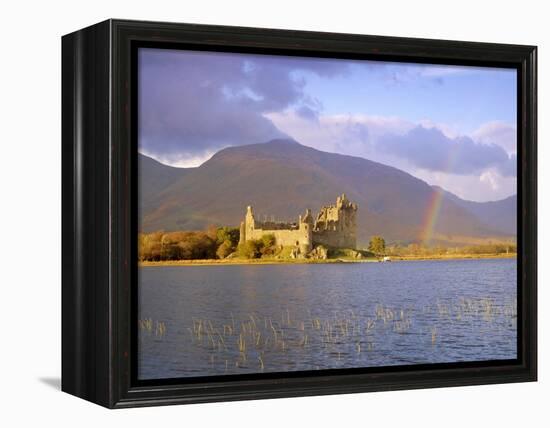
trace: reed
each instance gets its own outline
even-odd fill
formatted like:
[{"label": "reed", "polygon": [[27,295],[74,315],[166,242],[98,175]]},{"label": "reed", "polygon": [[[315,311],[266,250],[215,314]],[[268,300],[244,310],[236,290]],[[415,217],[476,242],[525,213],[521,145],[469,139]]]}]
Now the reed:
[{"label": "reed", "polygon": [[239,336],[239,343],[238,341],[239,352],[244,354],[246,351],[246,342],[244,338],[242,332]]},{"label": "reed", "polygon": [[[230,362],[234,362],[235,370],[249,370],[259,366],[261,371],[271,369],[264,358],[269,355],[269,361],[299,361],[308,353],[323,353],[323,357],[339,363],[353,354],[358,358],[373,353],[380,352],[375,344],[390,340],[398,341],[411,340],[400,337],[413,333],[414,324],[424,325],[422,319],[429,320],[431,326],[424,334],[434,347],[442,335],[457,329],[462,329],[470,323],[483,323],[478,330],[487,335],[499,329],[509,328],[517,319],[517,300],[497,304],[494,299],[462,297],[453,301],[438,302],[418,308],[389,306],[379,302],[368,310],[342,310],[325,317],[307,311],[307,315],[303,317],[284,308],[276,317],[277,321],[268,315],[262,316],[256,313],[240,314],[230,313],[224,323],[206,318],[193,318],[183,331],[192,346],[202,349],[207,359],[220,366],[221,370],[228,372]],[[143,318],[138,321],[139,331],[161,340],[167,333],[165,321]],[[256,360],[258,365],[247,362]]]},{"label": "reed", "polygon": [[164,322],[162,322],[156,321],[156,326],[155,335],[160,336],[164,336],[166,332],[166,327]]},{"label": "reed", "polygon": [[432,345],[435,345],[437,338],[437,329],[435,326],[431,328],[431,341]]}]

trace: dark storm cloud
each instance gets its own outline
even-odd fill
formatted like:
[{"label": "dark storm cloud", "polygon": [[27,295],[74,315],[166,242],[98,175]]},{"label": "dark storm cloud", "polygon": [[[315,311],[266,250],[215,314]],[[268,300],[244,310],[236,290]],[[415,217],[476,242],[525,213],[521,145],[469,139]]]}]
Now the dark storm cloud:
[{"label": "dark storm cloud", "polygon": [[502,147],[494,144],[485,144],[477,143],[469,137],[462,136],[452,139],[443,134],[439,129],[417,126],[404,135],[400,136],[385,136],[381,138],[377,146],[381,151],[407,160],[417,167],[432,171],[465,175],[476,174],[493,167],[497,169],[502,176],[516,176],[516,155],[510,157]]},{"label": "dark storm cloud", "polygon": [[176,162],[185,157],[199,156],[229,145],[240,145],[267,141],[284,135],[262,114],[284,110],[289,107],[296,108],[301,114],[315,119],[321,108],[319,101],[304,94],[305,81],[296,72],[310,72],[322,77],[330,77],[346,72],[347,64],[342,62],[297,58],[149,49],[142,49],[139,58],[139,142],[140,150],[168,161]]}]

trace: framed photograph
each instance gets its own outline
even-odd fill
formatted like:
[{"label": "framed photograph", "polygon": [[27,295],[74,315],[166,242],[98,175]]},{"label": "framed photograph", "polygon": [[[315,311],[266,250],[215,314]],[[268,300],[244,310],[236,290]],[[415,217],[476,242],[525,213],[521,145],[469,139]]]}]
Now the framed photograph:
[{"label": "framed photograph", "polygon": [[110,408],[530,381],[536,381],[536,47],[528,46],[199,25],[109,20],[62,37],[63,162],[63,313],[62,390]]}]

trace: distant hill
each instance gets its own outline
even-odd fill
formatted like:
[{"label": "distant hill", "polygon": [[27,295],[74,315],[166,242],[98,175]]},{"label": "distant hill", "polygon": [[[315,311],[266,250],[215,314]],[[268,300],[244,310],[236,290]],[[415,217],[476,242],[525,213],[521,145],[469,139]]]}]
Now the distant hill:
[{"label": "distant hill", "polygon": [[464,208],[477,217],[479,221],[486,225],[490,225],[494,230],[511,235],[516,235],[517,227],[517,194],[501,200],[484,202],[478,202],[461,199],[460,197],[437,186],[432,186],[438,191],[443,192],[445,198]]},{"label": "distant hill", "polygon": [[165,189],[194,169],[192,168],[176,168],[165,165],[145,155],[138,154],[139,200],[140,212],[146,214],[158,208],[160,202],[157,198],[161,189]]},{"label": "distant hill", "polygon": [[[304,146],[292,140],[274,140],[267,143],[234,147],[223,149],[199,167],[190,169],[171,168],[140,155],[140,175],[142,186],[140,207],[142,214],[140,227],[142,231],[167,230],[198,230],[212,224],[238,226],[244,216],[247,205],[252,205],[261,219],[264,214],[282,220],[294,220],[309,207],[316,213],[321,206],[334,203],[337,195],[344,193],[359,206],[358,217],[358,241],[364,246],[372,235],[380,234],[390,241],[414,242],[422,239],[429,206],[439,190],[401,170],[361,158],[325,152]],[[477,239],[506,239],[505,233],[496,230],[480,221],[478,217],[459,203],[448,197],[444,202],[434,227],[434,242],[460,244],[472,243]]]}]

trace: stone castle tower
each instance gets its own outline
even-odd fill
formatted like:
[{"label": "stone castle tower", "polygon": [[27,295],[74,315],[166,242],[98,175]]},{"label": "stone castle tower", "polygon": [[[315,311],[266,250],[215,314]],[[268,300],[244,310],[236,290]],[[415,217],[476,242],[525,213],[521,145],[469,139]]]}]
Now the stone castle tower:
[{"label": "stone castle tower", "polygon": [[315,244],[320,244],[334,248],[347,248],[356,249],[356,224],[357,204],[350,202],[344,193],[343,195],[337,197],[336,204],[328,206],[322,207],[315,222],[313,234],[313,240]]},{"label": "stone castle tower", "polygon": [[240,244],[248,240],[259,239],[266,234],[274,235],[277,245],[298,247],[301,254],[307,254],[317,245],[323,245],[329,248],[356,248],[356,222],[357,204],[351,203],[344,194],[337,197],[336,204],[322,207],[315,221],[309,208],[304,215],[300,215],[297,223],[289,223],[269,221],[261,222],[255,219],[252,207],[248,206],[244,221],[240,224]]}]

